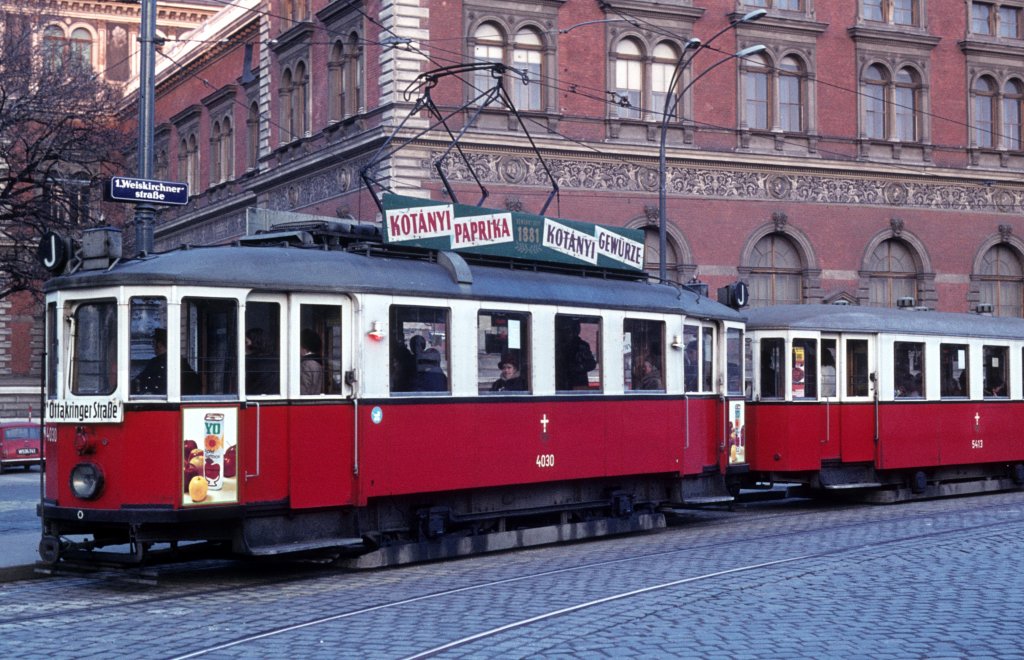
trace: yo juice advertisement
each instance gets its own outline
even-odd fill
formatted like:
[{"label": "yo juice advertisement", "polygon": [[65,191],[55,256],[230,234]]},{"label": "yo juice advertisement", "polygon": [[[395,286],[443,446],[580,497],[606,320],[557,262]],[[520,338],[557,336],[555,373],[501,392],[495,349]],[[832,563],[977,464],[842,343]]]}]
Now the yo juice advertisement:
[{"label": "yo juice advertisement", "polygon": [[238,407],[191,407],[182,409],[183,448],[183,492],[182,505],[189,506],[228,503],[236,503],[238,499],[238,462],[237,458],[238,418]]}]

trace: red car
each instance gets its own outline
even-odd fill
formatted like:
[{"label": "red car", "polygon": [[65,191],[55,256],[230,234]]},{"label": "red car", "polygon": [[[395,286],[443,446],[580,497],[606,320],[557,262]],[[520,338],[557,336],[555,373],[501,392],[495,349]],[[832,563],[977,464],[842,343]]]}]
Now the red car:
[{"label": "red car", "polygon": [[15,466],[24,466],[27,471],[31,466],[40,464],[41,460],[40,425],[36,422],[9,422],[0,424],[0,471]]}]

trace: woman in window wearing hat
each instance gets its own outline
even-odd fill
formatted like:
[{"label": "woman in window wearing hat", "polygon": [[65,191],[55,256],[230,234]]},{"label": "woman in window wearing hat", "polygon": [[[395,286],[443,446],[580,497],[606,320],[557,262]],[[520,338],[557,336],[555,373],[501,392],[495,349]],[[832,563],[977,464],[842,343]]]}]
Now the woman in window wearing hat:
[{"label": "woman in window wearing hat", "polygon": [[528,387],[525,378],[520,374],[518,358],[514,354],[506,352],[502,356],[499,362],[500,376],[492,385],[491,392],[510,391],[527,391]]}]

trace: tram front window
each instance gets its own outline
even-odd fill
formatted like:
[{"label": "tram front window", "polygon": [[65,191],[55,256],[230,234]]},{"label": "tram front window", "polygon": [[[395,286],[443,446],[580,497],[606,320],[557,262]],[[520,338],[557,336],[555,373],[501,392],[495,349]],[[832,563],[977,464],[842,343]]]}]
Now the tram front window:
[{"label": "tram front window", "polygon": [[81,304],[75,311],[72,330],[74,351],[71,362],[72,374],[71,391],[77,395],[107,395],[112,393],[117,385],[117,339],[116,304],[112,301]]}]

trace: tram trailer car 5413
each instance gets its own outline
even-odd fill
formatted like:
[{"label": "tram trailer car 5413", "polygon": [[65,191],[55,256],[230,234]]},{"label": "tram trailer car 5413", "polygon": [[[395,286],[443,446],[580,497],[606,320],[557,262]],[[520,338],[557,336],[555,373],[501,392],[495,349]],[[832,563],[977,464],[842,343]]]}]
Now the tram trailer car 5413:
[{"label": "tram trailer car 5413", "polygon": [[742,319],[736,311],[685,289],[643,280],[469,264],[453,253],[397,257],[378,247],[288,247],[275,243],[181,249],[60,275],[47,283],[47,419],[58,431],[47,444],[41,556],[47,561],[110,559],[126,545],[125,562],[155,560],[158,550],[196,548],[260,555],[343,548],[353,553],[457,535],[472,536],[529,526],[580,524],[598,517],[628,519],[665,508],[729,499],[724,480],[727,440],[738,438],[742,421]]},{"label": "tram trailer car 5413", "polygon": [[747,454],[749,473],[733,481],[795,482],[817,492],[862,489],[878,502],[931,496],[1019,488],[1024,482],[1024,436],[1019,425],[1024,409],[1024,319],[925,311],[827,305],[790,305],[752,309],[746,312],[750,352],[748,365]]}]

